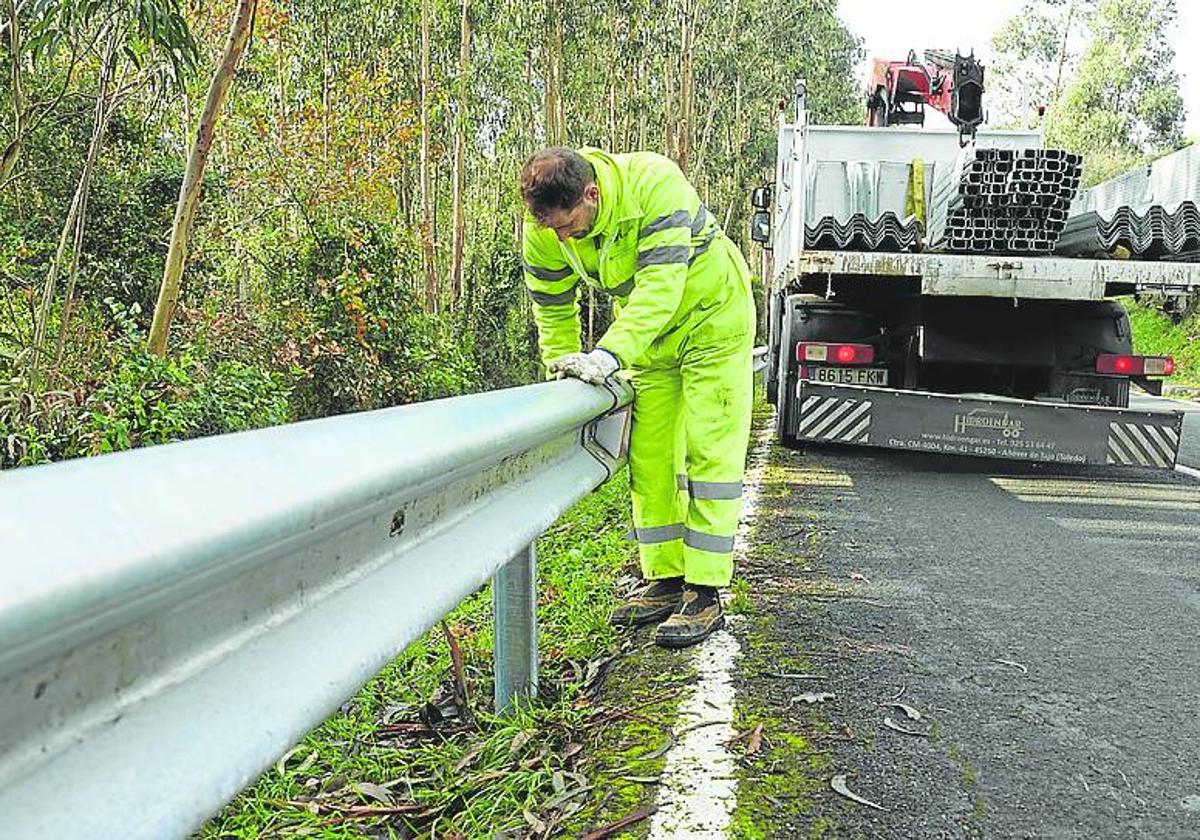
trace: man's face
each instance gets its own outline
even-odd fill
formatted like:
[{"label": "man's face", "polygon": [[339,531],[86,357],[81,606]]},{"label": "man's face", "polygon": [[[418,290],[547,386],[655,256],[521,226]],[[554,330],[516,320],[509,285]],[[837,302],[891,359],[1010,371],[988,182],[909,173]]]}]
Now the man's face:
[{"label": "man's face", "polygon": [[598,210],[599,194],[598,187],[593,183],[585,187],[581,201],[570,209],[554,209],[544,214],[538,221],[542,226],[553,230],[561,241],[565,241],[569,238],[585,238],[593,228]]}]

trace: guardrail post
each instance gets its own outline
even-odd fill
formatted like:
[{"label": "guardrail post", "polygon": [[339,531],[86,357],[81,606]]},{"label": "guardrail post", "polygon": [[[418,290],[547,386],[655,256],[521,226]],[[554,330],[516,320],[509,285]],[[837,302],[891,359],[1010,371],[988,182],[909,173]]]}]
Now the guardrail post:
[{"label": "guardrail post", "polygon": [[519,700],[536,696],[538,660],[536,607],[537,601],[535,544],[531,544],[495,573],[493,584],[494,622],[495,633],[494,650],[494,672],[495,676],[494,703],[497,714],[502,714],[510,710]]}]

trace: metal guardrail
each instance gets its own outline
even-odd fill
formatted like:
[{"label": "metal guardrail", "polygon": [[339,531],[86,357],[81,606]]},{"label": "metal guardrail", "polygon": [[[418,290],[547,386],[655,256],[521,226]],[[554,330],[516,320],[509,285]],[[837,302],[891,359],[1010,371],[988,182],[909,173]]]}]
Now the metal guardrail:
[{"label": "metal guardrail", "polygon": [[598,389],[576,382],[556,382],[19,470],[0,476],[0,838],[158,838],[187,836],[433,624],[495,575],[497,708],[536,690],[535,540],[565,509],[611,476],[624,462],[631,394],[624,385]]}]

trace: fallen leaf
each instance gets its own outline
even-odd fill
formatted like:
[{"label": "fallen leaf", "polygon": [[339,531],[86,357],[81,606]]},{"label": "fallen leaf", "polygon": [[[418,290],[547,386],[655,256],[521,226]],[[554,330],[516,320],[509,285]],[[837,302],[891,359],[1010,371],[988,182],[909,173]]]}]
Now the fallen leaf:
[{"label": "fallen leaf", "polygon": [[592,830],[581,836],[579,840],[603,840],[615,834],[628,826],[645,819],[657,812],[658,806],[651,805],[612,823]]},{"label": "fallen leaf", "polygon": [[835,695],[831,692],[818,692],[816,693],[806,693],[792,697],[789,702],[789,706],[799,703],[804,703],[809,705],[822,703],[828,700],[833,699]]},{"label": "fallen leaf", "polygon": [[918,710],[911,706],[900,702],[890,702],[889,706],[903,711],[908,719],[915,721],[921,720],[922,715]]},{"label": "fallen leaf", "polygon": [[892,730],[908,735],[922,737],[928,737],[928,733],[904,727],[896,723],[889,717],[884,717],[884,726]]},{"label": "fallen leaf", "polygon": [[858,803],[874,809],[887,812],[888,809],[876,803],[862,797],[851,791],[846,784],[846,774],[837,774],[831,780],[831,788],[837,793],[842,796]]},{"label": "fallen leaf", "polygon": [[825,676],[820,674],[796,673],[784,673],[767,673],[763,675],[771,678],[784,679],[815,680],[825,679]]},{"label": "fallen leaf", "polygon": [[299,745],[286,752],[276,763],[275,768],[280,775],[284,774],[288,760],[304,748],[303,745]]},{"label": "fallen leaf", "polygon": [[324,780],[321,786],[322,793],[335,793],[346,787],[348,783],[348,779],[344,776],[340,774],[336,774]]},{"label": "fallen leaf", "polygon": [[564,761],[570,759],[584,750],[584,745],[576,742],[567,745],[562,754],[562,758]]},{"label": "fallen leaf", "polygon": [[[665,744],[654,750],[641,756],[641,760],[653,760],[662,757],[672,748],[676,745],[677,739],[672,731],[667,731],[668,738]],[[734,741],[739,740],[735,736]]]},{"label": "fallen leaf", "polygon": [[546,824],[540,819],[528,810],[523,810],[523,817],[526,822],[536,834],[543,834],[546,830]]},{"label": "fallen leaf", "polygon": [[747,755],[752,755],[758,752],[761,747],[763,736],[763,723],[759,722],[751,732],[748,738],[745,753]]},{"label": "fallen leaf", "polygon": [[473,763],[486,746],[486,742],[482,742],[470,748],[459,760],[453,767],[454,772],[460,772]]},{"label": "fallen leaf", "polygon": [[994,661],[999,664],[1018,669],[1023,673],[1028,675],[1028,668],[1024,665],[1018,662],[1005,659],[995,659]]},{"label": "fallen leaf", "polygon": [[365,796],[387,805],[393,804],[394,799],[390,791],[386,788],[380,785],[368,782],[360,782],[350,786],[353,790]]},{"label": "fallen leaf", "polygon": [[523,749],[533,737],[534,733],[533,730],[524,730],[519,732],[513,739],[510,745],[508,752],[510,758],[522,751]]},{"label": "fallen leaf", "polygon": [[592,785],[585,784],[563,792],[546,802],[541,808],[545,811],[550,811],[557,808],[563,804],[578,797],[593,789]]}]

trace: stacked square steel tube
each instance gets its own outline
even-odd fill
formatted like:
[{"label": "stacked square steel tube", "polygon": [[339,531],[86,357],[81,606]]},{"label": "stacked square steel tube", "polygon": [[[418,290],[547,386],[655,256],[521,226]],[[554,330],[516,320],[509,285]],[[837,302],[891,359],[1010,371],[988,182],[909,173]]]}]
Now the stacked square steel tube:
[{"label": "stacked square steel tube", "polygon": [[805,231],[806,247],[818,250],[844,250],[894,252],[910,251],[918,244],[919,227],[915,219],[902,220],[893,212],[887,211],[874,220],[861,213],[854,213],[844,222],[832,216],[824,216],[814,225],[806,225]]},{"label": "stacked square steel tube", "polygon": [[951,171],[935,185],[929,240],[933,249],[950,252],[1004,254],[1045,254],[1053,250],[1066,223],[1070,206],[1078,189],[1082,171],[1082,157],[1059,149],[986,149],[966,149],[959,162],[957,179]]},{"label": "stacked square steel tube", "polygon": [[1097,257],[1119,254],[1143,260],[1189,260],[1192,253],[1200,250],[1200,210],[1194,201],[1182,201],[1173,212],[1160,205],[1151,205],[1141,214],[1128,205],[1116,208],[1108,219],[1093,210],[1069,218],[1055,252],[1065,256]]}]

